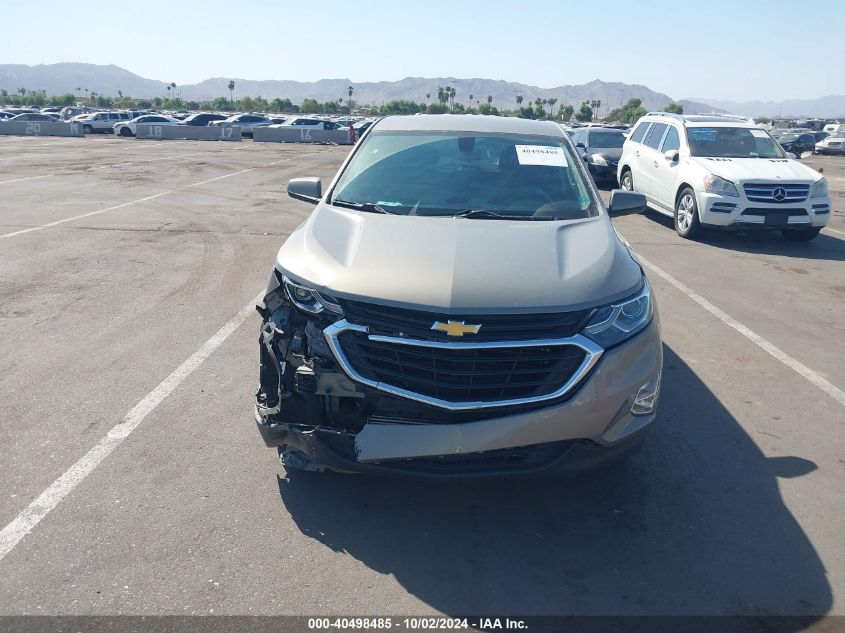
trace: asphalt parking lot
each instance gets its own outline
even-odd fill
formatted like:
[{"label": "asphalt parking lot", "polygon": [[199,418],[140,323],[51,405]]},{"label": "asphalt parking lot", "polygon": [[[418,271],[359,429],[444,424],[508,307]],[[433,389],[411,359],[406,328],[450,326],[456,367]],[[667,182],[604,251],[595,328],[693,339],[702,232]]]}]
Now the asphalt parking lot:
[{"label": "asphalt parking lot", "polygon": [[812,157],[803,162],[825,170],[835,206],[830,226],[811,244],[788,243],[777,234],[708,234],[700,243],[680,240],[667,218],[650,213],[617,219],[617,228],[647,262],[660,309],[665,343],[665,371],[660,420],[640,454],[620,468],[585,479],[437,485],[355,476],[287,475],[255,430],[251,409],[257,380],[257,315],[249,307],[265,284],[280,243],[311,209],[282,195],[286,179],[311,174],[329,180],[350,149],[330,146],[134,141],[109,137],[62,139],[0,137],[0,528],[0,614],[736,614],[845,615],[845,526],[843,437],[845,368],[845,157]]}]

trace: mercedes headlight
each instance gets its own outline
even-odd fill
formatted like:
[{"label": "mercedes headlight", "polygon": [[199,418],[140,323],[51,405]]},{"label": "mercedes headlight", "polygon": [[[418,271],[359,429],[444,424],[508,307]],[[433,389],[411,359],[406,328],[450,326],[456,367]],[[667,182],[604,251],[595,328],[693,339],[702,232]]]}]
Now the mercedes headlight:
[{"label": "mercedes headlight", "polygon": [[325,311],[338,315],[343,315],[342,307],[333,299],[313,289],[294,281],[283,275],[283,284],[287,295],[289,299],[296,307],[305,312],[312,314],[319,314]]},{"label": "mercedes headlight", "polygon": [[598,166],[607,166],[608,163],[605,157],[600,154],[592,154],[589,159],[592,164]]},{"label": "mercedes headlight", "polygon": [[737,189],[733,183],[718,176],[711,174],[709,174],[704,177],[704,188],[707,193],[717,194],[727,196],[737,197],[738,195]]},{"label": "mercedes headlight", "polygon": [[829,194],[827,178],[823,177],[814,183],[811,189],[810,194],[811,198],[825,197]]},{"label": "mercedes headlight", "polygon": [[643,287],[638,293],[622,301],[601,307],[595,313],[583,330],[583,334],[602,346],[606,348],[616,345],[633,336],[649,324],[653,315],[653,305],[650,288],[647,279],[643,276]]}]

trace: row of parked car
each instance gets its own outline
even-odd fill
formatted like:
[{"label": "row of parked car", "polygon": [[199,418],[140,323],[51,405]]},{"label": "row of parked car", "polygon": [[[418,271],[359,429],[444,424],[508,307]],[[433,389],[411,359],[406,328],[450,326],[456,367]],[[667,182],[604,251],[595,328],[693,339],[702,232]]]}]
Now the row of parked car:
[{"label": "row of parked car", "polygon": [[845,154],[845,124],[828,124],[823,130],[817,131],[806,129],[791,129],[772,134],[786,151],[799,155],[805,152],[813,152],[819,154]]},{"label": "row of parked car", "polygon": [[31,121],[46,122],[66,120],[81,124],[86,134],[103,133],[112,133],[129,137],[136,136],[137,123],[163,125],[214,126],[226,125],[240,128],[241,134],[248,137],[252,137],[254,129],[261,127],[284,127],[291,126],[306,127],[313,130],[346,130],[353,127],[357,138],[372,124],[373,120],[358,117],[348,118],[338,118],[311,116],[280,116],[252,113],[223,114],[214,112],[175,112],[165,113],[150,111],[119,110],[111,111],[85,111],[65,119],[62,112],[37,111],[30,108],[10,108],[0,111],[0,121]]}]

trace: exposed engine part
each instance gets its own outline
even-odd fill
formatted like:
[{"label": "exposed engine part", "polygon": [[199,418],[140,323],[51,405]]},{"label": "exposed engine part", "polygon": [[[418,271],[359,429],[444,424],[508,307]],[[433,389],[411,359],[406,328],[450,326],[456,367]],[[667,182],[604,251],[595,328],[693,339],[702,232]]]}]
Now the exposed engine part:
[{"label": "exposed engine part", "polygon": [[265,318],[260,334],[260,382],[259,389],[256,395],[256,401],[263,414],[270,415],[277,413],[280,409],[282,399],[290,396],[290,391],[285,385],[285,377],[287,366],[286,357],[289,345],[290,336],[287,331],[290,327],[290,308],[282,304],[268,316],[266,307],[258,310]]},{"label": "exposed engine part", "polygon": [[306,365],[302,365],[296,369],[294,376],[294,389],[297,393],[310,394],[316,393],[317,389],[317,378],[313,369]]}]

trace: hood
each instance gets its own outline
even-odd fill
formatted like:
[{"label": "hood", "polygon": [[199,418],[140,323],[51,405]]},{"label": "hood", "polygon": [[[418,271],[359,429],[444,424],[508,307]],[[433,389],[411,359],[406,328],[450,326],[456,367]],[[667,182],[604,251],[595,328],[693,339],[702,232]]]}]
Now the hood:
[{"label": "hood", "polygon": [[591,155],[595,155],[597,154],[617,162],[621,159],[622,152],[622,148],[591,148],[588,153]]},{"label": "hood", "polygon": [[821,178],[821,174],[795,160],[789,159],[743,158],[721,158],[691,157],[691,159],[710,172],[732,182],[768,181],[801,182],[813,183]]},{"label": "hood", "polygon": [[577,221],[519,221],[383,215],[340,209],[321,203],[307,221],[292,233],[277,255],[278,270],[327,294],[407,307],[432,308],[455,312],[572,310],[596,306],[628,296],[640,287],[642,273],[605,216]]}]

